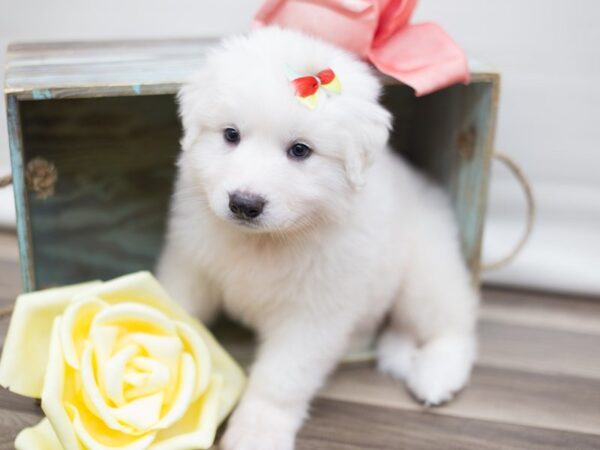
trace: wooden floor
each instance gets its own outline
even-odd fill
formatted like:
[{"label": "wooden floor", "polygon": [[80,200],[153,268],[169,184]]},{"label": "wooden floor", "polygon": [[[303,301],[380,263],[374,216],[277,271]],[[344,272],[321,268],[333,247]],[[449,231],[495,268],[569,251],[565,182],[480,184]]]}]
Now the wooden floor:
[{"label": "wooden floor", "polygon": [[[468,449],[567,449],[571,450],[600,449],[600,301],[487,289],[484,294],[480,331],[481,339],[481,354],[470,385],[455,401],[444,407],[426,409],[414,402],[401,385],[375,372],[370,365],[345,366],[336,373],[314,402],[310,419],[299,435],[298,450],[433,449],[437,450]],[[40,417],[40,410],[35,401],[17,396],[6,391],[0,391],[0,450],[12,449],[15,435],[22,427],[36,423]],[[12,235],[0,233],[0,305],[10,304],[19,290],[16,243]],[[3,340],[8,320],[0,320],[0,345]]]}]

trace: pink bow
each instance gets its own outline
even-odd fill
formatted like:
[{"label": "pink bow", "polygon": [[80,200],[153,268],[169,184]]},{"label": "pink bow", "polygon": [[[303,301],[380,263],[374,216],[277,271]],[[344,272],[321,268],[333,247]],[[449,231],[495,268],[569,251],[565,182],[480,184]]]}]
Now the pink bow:
[{"label": "pink bow", "polygon": [[326,40],[355,53],[369,61],[381,71],[414,88],[417,95],[424,95],[453,84],[470,82],[467,60],[461,48],[435,23],[408,24],[417,0],[267,0],[255,17],[255,26],[274,25],[299,30]]}]

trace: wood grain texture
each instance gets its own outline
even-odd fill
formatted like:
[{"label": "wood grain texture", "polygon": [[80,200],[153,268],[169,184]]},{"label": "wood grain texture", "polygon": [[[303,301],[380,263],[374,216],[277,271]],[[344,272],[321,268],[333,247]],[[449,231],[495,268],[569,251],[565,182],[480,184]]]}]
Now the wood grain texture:
[{"label": "wood grain texture", "polygon": [[[361,450],[370,449],[393,450],[428,450],[557,449],[580,450],[600,448],[600,371],[599,366],[600,333],[593,326],[600,317],[600,302],[589,299],[492,289],[483,291],[482,320],[480,327],[481,354],[470,385],[450,404],[437,408],[426,409],[414,401],[401,384],[377,373],[370,364],[342,366],[331,378],[312,405],[310,418],[299,434],[297,450]],[[42,414],[36,402],[0,389],[0,450],[13,449],[13,440],[19,430],[38,421]],[[222,325],[219,334],[237,358],[247,364],[251,361],[253,349],[249,344],[250,334]],[[0,259],[3,271],[17,272],[15,237],[0,233]],[[7,298],[19,290],[18,279],[10,275],[0,277],[0,298]],[[0,319],[0,346],[4,339],[9,319]]]},{"label": "wood grain texture", "polygon": [[449,196],[453,204],[462,239],[462,250],[477,284],[479,272],[482,236],[487,200],[490,161],[492,156],[498,93],[498,82],[480,83],[475,82],[468,86],[456,85],[421,98],[415,98],[411,92],[404,92],[396,86],[389,86],[385,91],[382,101],[394,115],[393,131],[391,144],[419,169],[442,186]]},{"label": "wood grain texture", "polygon": [[[19,255],[16,237],[12,232],[0,230],[0,308],[4,308],[13,303],[15,298],[21,290],[21,276],[18,261]],[[2,342],[4,332],[1,327],[2,319],[0,316],[0,335],[1,333],[0,342]]]},{"label": "wood grain texture", "polygon": [[[216,40],[198,39],[175,40],[16,44],[9,47],[5,83],[11,127],[10,139],[17,197],[19,237],[21,241],[23,285],[27,290],[97,278],[105,278],[140,269],[151,269],[160,247],[180,132],[173,97],[178,88],[202,63],[206,50]],[[393,142],[398,150],[442,185],[453,201],[461,234],[463,252],[473,275],[473,283],[478,284],[480,251],[497,106],[499,75],[481,63],[471,61],[472,81],[469,86],[457,85],[418,99],[411,89],[383,76],[386,87],[385,102],[394,115],[396,130]],[[43,157],[57,166],[59,175],[56,195],[42,203],[24,189],[23,165],[35,157]],[[141,193],[142,186],[151,192]]]},{"label": "wood grain texture", "polygon": [[[38,423],[42,417],[41,412],[36,412],[32,413],[28,412],[22,412],[10,409],[0,409],[0,450],[14,450],[14,441],[19,431],[26,427],[32,426]],[[12,408],[11,404],[7,405]]]},{"label": "wood grain texture", "polygon": [[457,450],[461,449],[494,450],[504,449],[523,450],[569,449],[573,450],[596,449],[600,448],[600,436],[530,427],[516,426],[480,420],[466,419],[439,415],[434,412],[414,412],[391,408],[374,407],[351,402],[319,399],[314,403],[312,415],[300,435],[298,450],[397,450],[401,449],[414,450]]},{"label": "wood grain texture", "polygon": [[7,95],[6,100],[7,118],[9,145],[11,160],[11,171],[17,220],[17,235],[19,243],[19,247],[20,257],[19,262],[21,270],[23,287],[27,290],[33,289],[34,283],[34,265],[32,259],[29,208],[24,169],[25,165],[25,160],[22,129],[21,126],[20,105],[16,97],[11,95]]},{"label": "wood grain texture", "polygon": [[[54,164],[59,174],[54,195],[42,200],[35,193],[27,192],[18,215],[24,264],[29,268],[23,284],[27,290],[100,278],[106,279],[137,270],[152,270],[161,247],[181,134],[174,97],[170,95],[23,101],[19,103],[23,146],[19,154],[25,164],[33,158],[42,158]],[[477,284],[487,185],[487,169],[492,151],[488,137],[493,131],[491,119],[494,114],[493,96],[496,84],[476,82],[470,86],[454,86],[424,98],[416,98],[408,87],[399,85],[389,86],[383,101],[395,115],[396,127],[392,143],[396,149],[433,178],[449,193],[456,211],[465,257]],[[471,139],[463,143],[465,134]],[[22,165],[13,169],[22,172]]]},{"label": "wood grain texture", "polygon": [[600,317],[599,298],[581,298],[567,295],[543,294],[532,292],[509,291],[496,288],[487,288],[485,295],[486,301],[481,311],[481,319],[508,324],[515,324],[554,330],[572,331],[600,335]]},{"label": "wood grain texture", "polygon": [[25,159],[44,158],[56,166],[58,173],[55,194],[45,200],[32,193],[28,194],[28,215],[35,284],[38,288],[94,279],[106,279],[137,270],[151,270],[161,248],[171,189],[175,172],[175,159],[179,149],[180,128],[173,96],[87,99],[23,102],[22,107],[23,132],[25,137]]},{"label": "wood grain texture", "polygon": [[480,324],[481,352],[479,361],[483,366],[506,368],[549,374],[566,375],[586,377],[600,380],[600,342],[598,334],[589,334],[585,332],[557,330],[512,324],[500,323],[486,319]]},{"label": "wood grain texture", "polygon": [[[192,72],[200,67],[207,49],[216,43],[217,39],[197,39],[184,39],[131,41],[79,42],[13,44],[9,46],[6,58],[5,91],[22,99],[77,98],[86,97],[173,94]],[[471,79],[476,82],[487,81],[498,76],[495,70],[479,61],[470,60]],[[386,83],[398,83],[388,77],[383,77]]]},{"label": "wood grain texture", "polygon": [[[540,374],[501,368],[492,368],[479,365],[474,371],[469,387],[450,403],[432,410],[437,414],[514,424],[590,433],[600,433],[600,381],[583,378]],[[427,410],[413,400],[402,385],[386,376],[379,374],[371,366],[348,368],[336,373],[320,395],[325,398],[383,407],[426,412]],[[565,414],[564,405],[570,405],[569,414]]]},{"label": "wood grain texture", "polygon": [[12,262],[0,259],[0,308],[4,308],[13,303],[16,297],[21,290],[21,284],[20,280],[21,276],[19,268],[14,262]]}]

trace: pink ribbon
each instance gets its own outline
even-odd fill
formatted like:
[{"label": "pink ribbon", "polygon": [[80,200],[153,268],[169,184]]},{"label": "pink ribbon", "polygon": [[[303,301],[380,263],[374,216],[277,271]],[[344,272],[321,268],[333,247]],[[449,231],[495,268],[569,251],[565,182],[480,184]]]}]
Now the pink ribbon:
[{"label": "pink ribbon", "polygon": [[277,25],[283,28],[295,29],[321,38],[352,52],[369,61],[382,72],[414,88],[417,96],[424,95],[456,83],[469,83],[469,72],[466,56],[462,50],[443,29],[433,23],[409,24],[417,0],[267,0],[255,17],[255,26]]}]

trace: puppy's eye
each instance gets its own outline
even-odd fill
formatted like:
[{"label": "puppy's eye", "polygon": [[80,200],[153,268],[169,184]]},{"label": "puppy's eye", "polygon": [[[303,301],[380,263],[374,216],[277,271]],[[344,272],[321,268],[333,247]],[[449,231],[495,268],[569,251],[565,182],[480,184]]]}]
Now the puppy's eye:
[{"label": "puppy's eye", "polygon": [[307,158],[311,155],[312,151],[306,144],[300,143],[295,143],[287,150],[287,154],[289,158],[296,160],[302,160]]},{"label": "puppy's eye", "polygon": [[232,127],[228,127],[223,130],[224,139],[228,142],[233,144],[237,144],[239,143],[241,138],[238,130]]}]

